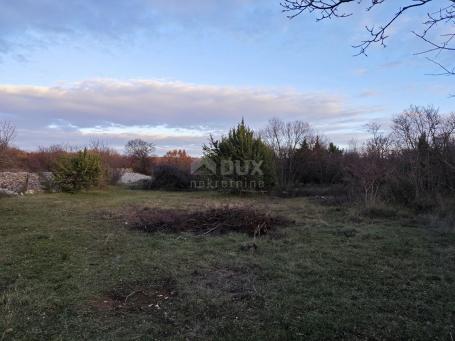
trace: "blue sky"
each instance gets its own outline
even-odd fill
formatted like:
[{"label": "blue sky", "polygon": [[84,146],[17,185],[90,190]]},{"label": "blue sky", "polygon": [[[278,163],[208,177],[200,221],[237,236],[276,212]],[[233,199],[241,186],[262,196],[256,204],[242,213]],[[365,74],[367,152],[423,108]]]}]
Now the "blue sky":
[{"label": "blue sky", "polygon": [[[369,13],[358,11],[351,18],[317,23],[310,14],[290,20],[283,14],[278,0],[122,0],[14,0],[0,0],[0,119],[12,120],[19,127],[15,145],[28,149],[59,143],[82,145],[94,138],[99,138],[119,149],[130,138],[140,137],[156,143],[158,154],[172,148],[186,148],[196,156],[210,133],[221,134],[243,117],[251,127],[261,129],[272,116],[288,120],[300,119],[308,122],[318,131],[337,143],[345,145],[353,138],[364,139],[364,124],[372,120],[382,121],[386,127],[391,117],[411,105],[434,105],[444,112],[452,111],[454,100],[448,97],[453,91],[453,77],[434,77],[425,74],[437,71],[424,57],[412,55],[425,47],[409,32],[422,22],[425,10],[406,15],[392,29],[387,49],[372,48],[367,56],[353,57],[355,50],[350,46],[365,38],[364,25],[387,20],[389,8],[381,8]],[[442,56],[444,61],[450,61],[450,56]]]}]

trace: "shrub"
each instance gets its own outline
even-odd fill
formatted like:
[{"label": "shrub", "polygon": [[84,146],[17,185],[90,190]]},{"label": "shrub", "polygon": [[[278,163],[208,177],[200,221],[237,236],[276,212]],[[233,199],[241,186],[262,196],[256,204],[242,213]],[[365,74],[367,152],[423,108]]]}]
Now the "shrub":
[{"label": "shrub", "polygon": [[176,166],[166,164],[155,167],[154,172],[153,188],[162,189],[170,189],[177,190],[188,189],[190,186],[191,176],[189,171]]},{"label": "shrub", "polygon": [[188,170],[189,173],[193,159],[187,154],[186,150],[182,150],[178,149],[180,150],[174,150],[168,151],[161,159],[160,157],[161,161],[159,164],[163,164],[173,166],[179,168],[183,170]]},{"label": "shrub", "polygon": [[66,155],[71,154],[71,147],[62,145],[53,145],[47,148],[43,147],[39,147],[37,151],[28,153],[27,158],[27,167],[30,171],[35,172],[47,172],[51,171],[59,159]]},{"label": "shrub", "polygon": [[54,180],[61,191],[68,192],[76,192],[89,189],[100,184],[102,176],[101,158],[97,154],[90,153],[85,149],[79,152],[75,155],[61,157],[57,162],[54,172]]}]

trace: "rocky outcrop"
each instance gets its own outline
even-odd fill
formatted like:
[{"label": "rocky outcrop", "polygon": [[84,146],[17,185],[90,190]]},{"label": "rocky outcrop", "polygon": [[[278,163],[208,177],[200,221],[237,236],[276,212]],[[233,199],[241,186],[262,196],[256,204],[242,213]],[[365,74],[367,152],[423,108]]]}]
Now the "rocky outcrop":
[{"label": "rocky outcrop", "polygon": [[40,192],[43,190],[40,176],[38,173],[18,172],[0,172],[0,189],[7,191],[18,193],[29,193]]}]

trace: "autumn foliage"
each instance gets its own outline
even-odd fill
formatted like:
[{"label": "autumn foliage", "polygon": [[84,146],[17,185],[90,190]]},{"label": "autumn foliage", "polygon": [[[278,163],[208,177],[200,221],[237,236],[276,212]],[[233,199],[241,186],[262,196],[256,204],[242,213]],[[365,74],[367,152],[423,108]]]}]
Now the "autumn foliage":
[{"label": "autumn foliage", "polygon": [[[370,124],[366,127],[370,137],[359,146],[354,144],[349,148],[341,148],[313,131],[308,123],[300,121],[286,122],[273,118],[266,128],[259,132],[247,128],[243,122],[218,141],[212,138],[204,149],[204,156],[218,165],[222,160],[254,160],[263,164],[265,172],[263,176],[268,182],[267,190],[284,193],[314,186],[323,186],[343,191],[348,200],[360,202],[368,207],[383,203],[397,204],[427,210],[448,205],[455,198],[455,113],[443,115],[436,108],[412,106],[394,117],[388,130],[375,123]],[[183,150],[171,150],[161,157],[153,156],[154,147],[152,143],[136,139],[128,142],[125,154],[120,153],[97,141],[91,143],[86,151],[99,159],[105,183],[115,183],[121,174],[119,170],[130,168],[150,174],[154,177],[152,188],[179,190],[188,189],[192,179],[191,166],[194,159]],[[53,170],[60,160],[78,156],[79,150],[63,146],[52,146],[31,152],[22,151],[10,145],[14,135],[14,126],[4,123],[0,127],[0,170],[24,170],[40,172]]]}]

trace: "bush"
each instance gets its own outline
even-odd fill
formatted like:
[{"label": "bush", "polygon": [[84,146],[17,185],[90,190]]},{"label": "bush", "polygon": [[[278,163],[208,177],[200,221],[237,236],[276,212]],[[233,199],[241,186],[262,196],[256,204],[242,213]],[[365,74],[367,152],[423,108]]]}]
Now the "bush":
[{"label": "bush", "polygon": [[154,169],[154,173],[153,188],[162,189],[181,190],[190,188],[191,177],[190,172],[179,167],[171,165],[159,165]]},{"label": "bush", "polygon": [[409,207],[415,202],[415,197],[416,191],[414,185],[409,177],[393,175],[387,178],[384,187],[384,197],[390,202],[395,203],[399,203]]},{"label": "bush", "polygon": [[83,190],[87,190],[100,184],[102,173],[103,175],[100,156],[92,153],[90,153],[85,149],[79,152],[75,155],[61,157],[57,162],[54,172],[54,181],[61,191],[74,193]]}]

